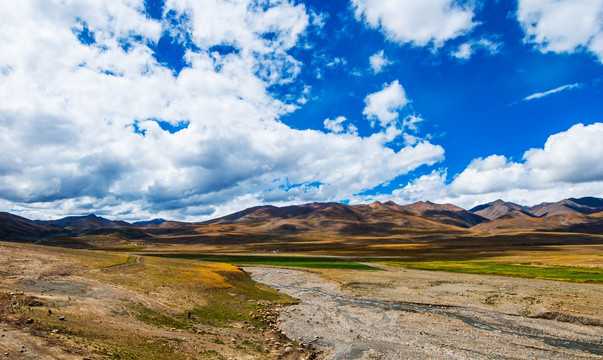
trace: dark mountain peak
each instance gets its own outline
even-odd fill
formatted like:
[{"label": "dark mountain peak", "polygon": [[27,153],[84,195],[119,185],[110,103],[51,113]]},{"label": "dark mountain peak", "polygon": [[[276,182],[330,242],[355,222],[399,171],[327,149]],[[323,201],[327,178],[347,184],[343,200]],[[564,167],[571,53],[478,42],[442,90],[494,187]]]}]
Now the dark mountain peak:
[{"label": "dark mountain peak", "polygon": [[577,204],[585,206],[599,208],[603,208],[603,200],[602,198],[592,197],[584,197],[580,198],[569,198],[569,200]]},{"label": "dark mountain peak", "polygon": [[133,225],[140,226],[156,226],[161,224],[167,221],[167,220],[161,218],[158,218],[154,219],[146,221],[140,221],[133,223]]},{"label": "dark mountain peak", "polygon": [[0,212],[0,240],[5,241],[34,242],[46,237],[61,234],[69,234],[69,232],[61,228],[38,223],[20,216],[4,212]]}]

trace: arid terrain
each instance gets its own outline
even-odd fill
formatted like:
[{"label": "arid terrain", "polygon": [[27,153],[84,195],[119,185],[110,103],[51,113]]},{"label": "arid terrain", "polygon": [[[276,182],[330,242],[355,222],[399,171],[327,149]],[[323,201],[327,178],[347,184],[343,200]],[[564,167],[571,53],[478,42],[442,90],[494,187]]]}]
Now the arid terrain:
[{"label": "arid terrain", "polygon": [[0,242],[0,350],[3,357],[9,359],[283,359],[315,358],[311,349],[301,347],[281,334],[273,323],[275,306],[297,301],[265,286],[256,284],[240,270],[231,265],[193,262],[185,260],[132,257],[125,255],[53,248]]},{"label": "arid terrain", "polygon": [[321,204],[315,203],[279,208],[271,206],[252,208],[204,223],[183,223],[159,220],[131,224],[90,215],[48,221],[30,220],[3,212],[0,218],[0,354],[9,359],[517,359],[588,359],[603,358],[603,252],[602,199],[582,198],[528,207],[497,201],[468,211],[449,204],[417,203],[401,206],[391,202],[366,205]]},{"label": "arid terrain", "polygon": [[[0,242],[0,323],[1,330],[0,349],[8,359],[83,359],[121,358],[148,359],[395,359],[406,358],[429,359],[485,359],[500,358],[523,359],[593,359],[603,357],[603,307],[603,285],[418,270],[382,265],[390,260],[366,264],[382,270],[365,270],[246,266],[243,271],[229,264],[85,250],[77,250]],[[531,253],[531,260],[547,264],[590,260],[590,268],[601,269],[596,256],[575,250],[555,256]],[[528,256],[515,253],[498,260],[523,261]]]},{"label": "arid terrain", "polygon": [[300,304],[288,308],[279,316],[280,327],[286,335],[294,339],[314,342],[327,359],[594,359],[603,357],[603,286],[488,276],[431,272],[385,267],[385,271],[368,272],[332,270],[312,271],[266,268],[245,268],[259,281],[275,286],[285,293],[301,300]]}]

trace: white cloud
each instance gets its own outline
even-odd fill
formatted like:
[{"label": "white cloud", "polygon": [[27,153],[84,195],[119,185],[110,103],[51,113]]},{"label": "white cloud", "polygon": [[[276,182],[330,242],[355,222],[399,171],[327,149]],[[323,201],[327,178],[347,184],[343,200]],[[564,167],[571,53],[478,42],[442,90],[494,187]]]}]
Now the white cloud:
[{"label": "white cloud", "polygon": [[375,120],[378,120],[381,127],[386,127],[398,119],[400,110],[408,103],[404,89],[399,83],[397,79],[390,84],[385,84],[382,90],[368,95],[365,99],[366,106],[363,111],[363,114],[373,123],[371,123],[373,127]]},{"label": "white cloud", "polygon": [[502,46],[502,43],[493,41],[485,38],[475,41],[474,40],[466,42],[460,45],[455,51],[451,52],[451,56],[452,56],[461,60],[468,60],[472,56],[478,51],[482,51],[490,55],[497,54]]},{"label": "white cloud", "polygon": [[346,121],[346,119],[344,116],[340,116],[332,120],[330,119],[325,119],[324,124],[325,129],[329,130],[335,133],[340,133],[344,131],[344,126],[343,128],[342,123]]},{"label": "white cloud", "polygon": [[581,124],[575,125],[566,131],[550,136],[542,149],[531,149],[524,154],[525,166],[529,169],[531,177],[538,183],[546,183],[558,182],[577,183],[595,181],[603,181],[603,164],[601,160],[603,156],[603,123],[596,123],[588,126]]},{"label": "white cloud", "polygon": [[447,0],[350,0],[355,10],[355,15],[358,20],[364,20],[370,27],[381,30],[389,40],[400,43],[411,43],[417,46],[424,46],[431,43],[434,47],[438,47],[448,40],[458,37],[467,33],[477,25],[473,20],[474,15],[473,10],[469,5],[460,5],[457,1]]},{"label": "white cloud", "polygon": [[381,195],[374,199],[386,200],[391,198],[400,203],[407,203],[420,200],[429,200],[441,203],[450,202],[468,208],[500,198],[522,204],[532,205],[544,201],[557,201],[564,198],[573,197],[594,196],[603,197],[603,164],[600,160],[603,156],[603,123],[597,123],[587,126],[578,124],[565,131],[550,136],[543,147],[526,151],[521,162],[514,162],[504,156],[496,155],[474,159],[469,166],[449,182],[445,170],[434,171],[430,174],[419,177],[402,188],[396,190],[390,195]]},{"label": "white cloud", "polygon": [[[144,16],[142,0],[49,3],[32,0],[0,3],[0,141],[3,155],[0,159],[0,205],[2,210],[17,211],[35,219],[94,212],[127,219],[159,217],[187,220],[198,220],[267,201],[275,203],[340,200],[374,187],[425,164],[432,164],[443,159],[443,148],[419,139],[396,151],[384,145],[401,132],[393,125],[368,137],[359,137],[354,126],[348,123],[345,134],[293,129],[277,120],[297,107],[278,100],[267,90],[274,84],[295,80],[300,65],[288,52],[303,35],[309,22],[305,7],[282,0],[259,5],[252,1],[210,2],[167,0],[165,11],[183,15],[183,40],[195,43],[185,54],[186,65],[178,74],[158,63],[149,44],[156,44],[167,25]],[[397,81],[388,86],[381,95],[373,94],[369,114],[385,124],[397,118],[396,110],[408,101]],[[96,42],[90,46],[80,42],[73,29],[86,23]],[[174,133],[163,130],[157,121],[189,125]],[[215,44],[233,47],[232,53],[208,52]],[[287,191],[278,187],[286,183],[293,184]]]},{"label": "white cloud", "polygon": [[418,127],[417,125],[421,122],[425,120],[419,116],[413,115],[408,115],[403,121],[403,127],[409,130],[414,131],[418,131]]},{"label": "white cloud", "polygon": [[524,42],[535,44],[542,52],[571,53],[577,51],[586,50],[597,56],[599,61],[603,63],[603,0],[518,0],[517,18],[526,35]]},{"label": "white cloud", "polygon": [[566,90],[570,90],[575,88],[579,88],[581,86],[578,82],[574,84],[570,84],[561,86],[554,89],[543,92],[537,93],[527,96],[522,100],[524,101],[528,101],[541,98],[550,95]]},{"label": "white cloud", "polygon": [[375,74],[382,72],[385,67],[393,63],[385,57],[384,52],[385,51],[381,50],[380,51],[370,56],[369,60],[371,68]]}]

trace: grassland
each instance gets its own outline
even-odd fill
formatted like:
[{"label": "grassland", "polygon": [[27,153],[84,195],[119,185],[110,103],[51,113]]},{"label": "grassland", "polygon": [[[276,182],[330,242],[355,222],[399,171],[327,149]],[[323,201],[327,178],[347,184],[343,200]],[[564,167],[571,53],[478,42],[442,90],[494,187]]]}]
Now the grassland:
[{"label": "grassland", "polygon": [[215,255],[193,254],[153,254],[153,256],[215,262],[226,263],[240,265],[261,265],[308,268],[323,269],[337,269],[360,270],[381,270],[378,268],[356,262],[333,257],[303,256],[250,255]]},{"label": "grassland", "polygon": [[423,270],[455,272],[456,273],[500,275],[518,277],[563,281],[585,283],[603,283],[603,270],[596,268],[591,268],[567,266],[546,266],[530,263],[512,263],[497,261],[483,261],[479,260],[473,261],[437,260],[417,260],[413,261],[379,261],[385,265]]}]

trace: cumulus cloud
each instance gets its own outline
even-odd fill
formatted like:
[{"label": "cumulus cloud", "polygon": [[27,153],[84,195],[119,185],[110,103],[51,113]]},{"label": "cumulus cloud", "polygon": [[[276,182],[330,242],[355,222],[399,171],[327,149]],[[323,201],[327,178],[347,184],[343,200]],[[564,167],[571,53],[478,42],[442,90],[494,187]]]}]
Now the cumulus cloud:
[{"label": "cumulus cloud", "polygon": [[[443,159],[443,148],[420,139],[396,151],[385,145],[398,132],[386,128],[367,137],[359,137],[353,126],[337,119],[324,123],[332,132],[293,129],[278,120],[298,106],[278,100],[268,89],[273,85],[295,81],[300,65],[290,54],[310,24],[305,6],[284,0],[259,4],[253,1],[210,2],[167,0],[163,12],[178,18],[178,27],[170,19],[156,20],[144,15],[144,1],[123,0],[49,3],[31,0],[0,3],[0,142],[3,146],[0,161],[0,205],[3,210],[14,211],[35,219],[94,212],[132,220],[156,216],[185,220],[197,220],[269,201],[274,203],[337,200],[376,186],[424,164],[432,164]],[[396,109],[407,102],[402,87],[394,81],[383,95],[371,97],[369,114],[385,124],[392,121]],[[184,50],[180,68],[176,71],[159,59],[155,49],[166,35]],[[340,126],[347,131],[337,133]]]},{"label": "cumulus cloud", "polygon": [[542,148],[531,149],[525,152],[521,162],[514,161],[502,155],[492,155],[485,158],[474,159],[462,172],[449,181],[445,170],[435,170],[431,173],[415,179],[402,188],[393,191],[391,195],[376,197],[382,200],[392,198],[401,203],[406,203],[426,199],[442,203],[450,202],[467,208],[499,198],[523,204],[533,205],[542,201],[557,201],[566,197],[603,196],[603,164],[600,160],[603,155],[603,122],[590,125],[576,124],[566,131],[551,135]]},{"label": "cumulus cloud", "polygon": [[473,20],[474,15],[473,10],[468,4],[462,5],[457,1],[447,0],[423,0],[419,1],[409,0],[350,0],[355,11],[355,15],[358,20],[362,20],[372,28],[381,30],[390,41],[401,43],[410,43],[417,46],[423,46],[431,44],[435,47],[439,47],[446,41],[468,33],[477,25]]},{"label": "cumulus cloud", "polygon": [[467,60],[471,58],[476,52],[480,51],[484,52],[489,55],[497,54],[502,46],[502,43],[493,41],[485,38],[476,41],[474,40],[466,42],[460,45],[455,51],[451,52],[451,56],[461,60]]},{"label": "cumulus cloud", "polygon": [[344,116],[340,116],[332,120],[330,119],[325,119],[324,123],[323,121],[324,128],[334,133],[343,133],[344,131],[350,134],[357,135],[357,127],[352,124],[348,124],[344,129],[343,123],[348,120]]},{"label": "cumulus cloud", "polygon": [[399,83],[397,79],[390,84],[385,84],[382,90],[375,93],[370,94],[366,96],[365,101],[366,105],[362,113],[371,121],[371,125],[375,127],[375,121],[378,120],[381,127],[386,127],[398,119],[400,110],[408,103],[404,89]]},{"label": "cumulus cloud", "polygon": [[524,101],[528,101],[548,96],[562,91],[569,90],[576,88],[580,88],[578,87],[582,86],[578,83],[574,83],[576,84],[571,84],[565,85],[543,92],[537,93],[527,96],[522,100]]},{"label": "cumulus cloud", "polygon": [[524,41],[533,44],[543,52],[568,53],[585,50],[594,54],[603,63],[603,1],[599,0],[518,0],[517,18],[526,35]]},{"label": "cumulus cloud", "polygon": [[384,52],[385,51],[381,50],[380,51],[370,56],[369,60],[371,68],[375,74],[382,72],[384,68],[392,63],[392,62],[385,57]]}]

